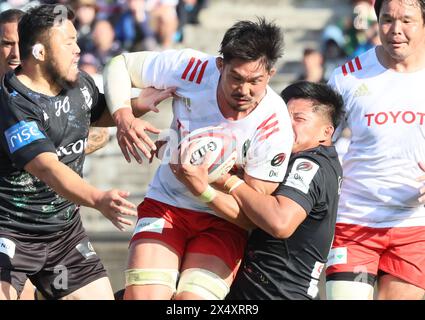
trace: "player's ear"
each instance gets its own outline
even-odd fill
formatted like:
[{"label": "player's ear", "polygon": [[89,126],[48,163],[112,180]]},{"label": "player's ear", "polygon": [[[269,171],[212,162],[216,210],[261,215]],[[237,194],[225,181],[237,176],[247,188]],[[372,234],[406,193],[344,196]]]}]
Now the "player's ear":
[{"label": "player's ear", "polygon": [[32,50],[32,54],[35,59],[40,61],[44,61],[45,57],[45,49],[44,45],[40,43],[37,43],[33,45]]},{"label": "player's ear", "polygon": [[269,72],[269,76],[272,77],[274,76],[276,72],[276,68],[271,68]]},{"label": "player's ear", "polygon": [[323,133],[326,138],[327,139],[331,139],[332,136],[334,132],[335,131],[333,126],[331,125],[327,125],[324,129]]},{"label": "player's ear", "polygon": [[220,72],[221,73],[223,69],[224,63],[224,61],[222,57],[217,57],[216,60],[216,65]]}]

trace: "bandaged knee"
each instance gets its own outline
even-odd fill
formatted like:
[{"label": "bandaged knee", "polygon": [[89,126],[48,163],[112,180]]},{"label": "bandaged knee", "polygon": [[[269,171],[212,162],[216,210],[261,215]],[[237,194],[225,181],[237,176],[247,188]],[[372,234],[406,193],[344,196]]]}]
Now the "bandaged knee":
[{"label": "bandaged knee", "polygon": [[179,272],[173,269],[129,269],[125,271],[125,286],[138,285],[162,285],[167,286],[171,288],[173,293],[176,291],[176,285]]},{"label": "bandaged knee", "polygon": [[366,282],[353,281],[337,280],[331,280],[326,282],[326,295],[328,300],[373,300],[374,287]]},{"label": "bandaged knee", "polygon": [[207,300],[223,300],[228,293],[230,288],[226,282],[220,277],[216,274],[210,271],[204,269],[196,268],[185,269],[181,275],[177,289],[177,294],[184,292],[187,292],[195,294],[201,298]]}]

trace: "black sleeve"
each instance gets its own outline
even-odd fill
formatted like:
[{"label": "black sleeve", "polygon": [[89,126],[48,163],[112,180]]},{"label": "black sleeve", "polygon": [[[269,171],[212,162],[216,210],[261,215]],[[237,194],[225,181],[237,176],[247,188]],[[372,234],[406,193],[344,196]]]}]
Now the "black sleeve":
[{"label": "black sleeve", "polygon": [[80,71],[81,73],[81,77],[86,84],[87,84],[92,100],[91,114],[90,121],[91,123],[96,122],[107,108],[106,101],[104,94],[100,93],[92,77],[88,74],[82,71]]},{"label": "black sleeve", "polygon": [[26,164],[35,158],[39,154],[46,152],[51,152],[56,154],[55,146],[46,133],[43,118],[39,108],[31,102],[18,94],[7,98],[2,94],[0,113],[0,140],[3,151],[8,157],[17,169],[22,170]]},{"label": "black sleeve", "polygon": [[[308,215],[314,216],[315,212],[314,208],[318,208],[326,204],[325,199],[326,178],[324,168],[321,167],[318,162],[311,158],[302,156],[302,157],[291,158],[288,168],[288,172],[284,180],[277,189],[274,194],[286,197],[294,201],[304,208]],[[324,217],[317,216],[316,218],[320,219]]]}]

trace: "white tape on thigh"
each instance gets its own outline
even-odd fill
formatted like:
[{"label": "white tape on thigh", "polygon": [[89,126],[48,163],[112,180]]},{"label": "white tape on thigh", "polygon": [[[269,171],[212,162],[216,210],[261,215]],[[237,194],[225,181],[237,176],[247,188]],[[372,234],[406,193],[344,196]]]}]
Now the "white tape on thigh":
[{"label": "white tape on thigh", "polygon": [[216,274],[210,271],[204,269],[196,268],[185,269],[181,275],[177,289],[177,294],[184,292],[188,292],[193,293],[199,296],[204,299],[209,300],[223,300],[229,291],[229,287],[225,281]]},{"label": "white tape on thigh", "polygon": [[125,272],[125,286],[136,285],[162,285],[170,287],[174,293],[176,290],[176,285],[179,272],[173,269],[127,269]]},{"label": "white tape on thigh", "polygon": [[374,290],[373,286],[367,283],[356,281],[331,280],[326,282],[326,292],[327,300],[372,300]]}]

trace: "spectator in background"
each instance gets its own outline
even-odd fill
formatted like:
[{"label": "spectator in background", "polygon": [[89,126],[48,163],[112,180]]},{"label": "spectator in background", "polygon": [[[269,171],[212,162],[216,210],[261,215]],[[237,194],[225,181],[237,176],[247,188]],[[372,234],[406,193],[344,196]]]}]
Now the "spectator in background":
[{"label": "spectator in background", "polygon": [[355,50],[350,58],[354,58],[374,47],[380,44],[381,44],[379,36],[379,26],[377,21],[371,23],[368,28],[365,32],[366,40],[365,42],[359,44]]},{"label": "spectator in background", "polygon": [[152,23],[152,27],[155,33],[160,44],[164,49],[169,48],[173,45],[174,41],[174,37],[177,30],[178,24],[177,9],[178,0],[145,0],[146,8],[150,15]]},{"label": "spectator in background", "polygon": [[96,18],[97,11],[98,9],[95,0],[71,0],[70,3],[72,7],[76,14],[75,24],[78,34],[77,42],[82,52],[86,52],[92,50],[93,46],[92,42],[91,35]]},{"label": "spectator in background", "polygon": [[88,52],[95,56],[98,60],[102,69],[109,60],[113,57],[121,53],[122,51],[119,45],[119,43],[114,40],[115,34],[113,27],[109,21],[105,20],[100,20],[95,22],[92,35],[92,39],[94,47]]},{"label": "spectator in background", "polygon": [[149,16],[145,9],[145,0],[128,0],[127,3],[128,8],[119,18],[115,26],[116,39],[120,41],[124,49],[131,52],[136,51],[144,51],[146,50],[151,51],[157,49],[157,42],[153,31],[150,26]]},{"label": "spectator in background", "polygon": [[324,75],[324,71],[323,58],[322,54],[318,51],[314,49],[310,48],[305,48],[303,55],[303,73],[298,77],[297,81],[304,80],[317,83],[325,83]]}]

